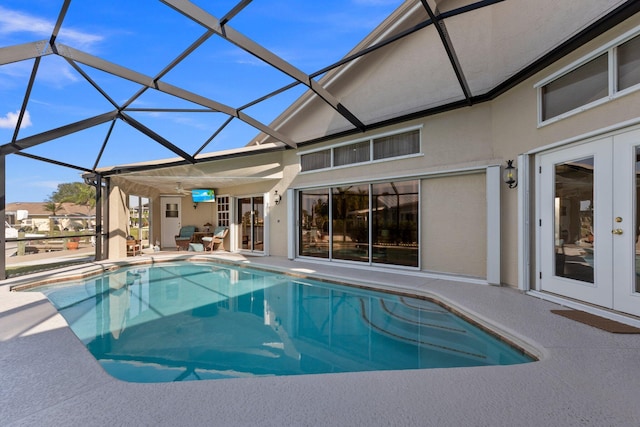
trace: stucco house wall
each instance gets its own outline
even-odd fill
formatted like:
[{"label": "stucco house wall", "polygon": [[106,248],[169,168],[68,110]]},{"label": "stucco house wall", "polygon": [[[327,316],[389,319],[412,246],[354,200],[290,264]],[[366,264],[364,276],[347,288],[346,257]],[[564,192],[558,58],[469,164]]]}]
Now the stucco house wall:
[{"label": "stucco house wall", "polygon": [[[272,195],[276,189],[283,198],[278,206],[269,203],[266,216],[269,226],[269,255],[288,255],[287,236],[296,231],[296,223],[290,223],[286,213],[297,200],[290,200],[287,191],[351,183],[355,184],[386,180],[416,179],[421,181],[421,213],[422,225],[421,266],[423,270],[482,277],[487,274],[487,226],[486,167],[505,164],[506,160],[517,159],[518,155],[604,128],[635,119],[640,106],[640,93],[635,92],[550,124],[539,126],[536,83],[627,31],[640,25],[640,16],[635,16],[490,101],[353,134],[270,154],[227,159],[189,168],[203,174],[217,174],[220,166],[227,170],[265,167],[273,173],[272,177],[245,184],[222,180],[215,193],[235,197],[253,195]],[[436,61],[440,52],[424,52],[423,37],[431,36],[427,31],[408,38],[390,48],[384,48],[330,75],[329,90],[349,108],[359,112],[365,121],[384,119],[391,111],[408,113],[429,104],[429,99],[415,99],[413,89],[425,84],[424,78],[438,78],[415,73],[425,61]],[[411,128],[420,128],[422,154],[408,158],[300,174],[300,154],[306,152]],[[292,106],[286,119],[279,119],[278,130],[296,140],[316,138],[347,128],[347,123],[331,108],[315,100],[303,99]],[[518,286],[518,191],[502,185],[500,189],[501,282],[510,286]],[[183,198],[184,222],[204,223],[203,211],[207,217],[216,215],[216,206],[192,208],[190,200]],[[499,82],[514,70],[502,70],[500,64],[488,60],[485,66],[495,68]],[[444,99],[458,100],[461,94],[448,93],[447,85],[443,83]],[[491,87],[495,82],[471,81],[475,87]],[[154,200],[154,220],[158,220],[158,205]],[[492,51],[491,58],[498,59],[503,52]],[[176,176],[185,173],[186,169],[174,168]],[[456,226],[448,227],[446,222],[454,222]],[[501,37],[499,31],[492,36]]]}]

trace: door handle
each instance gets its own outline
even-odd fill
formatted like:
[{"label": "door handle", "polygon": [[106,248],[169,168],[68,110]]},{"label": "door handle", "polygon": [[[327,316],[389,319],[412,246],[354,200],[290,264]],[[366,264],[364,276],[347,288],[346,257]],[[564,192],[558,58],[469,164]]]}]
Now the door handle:
[{"label": "door handle", "polygon": [[617,235],[621,235],[623,234],[623,230],[619,228],[612,230],[612,234]]}]

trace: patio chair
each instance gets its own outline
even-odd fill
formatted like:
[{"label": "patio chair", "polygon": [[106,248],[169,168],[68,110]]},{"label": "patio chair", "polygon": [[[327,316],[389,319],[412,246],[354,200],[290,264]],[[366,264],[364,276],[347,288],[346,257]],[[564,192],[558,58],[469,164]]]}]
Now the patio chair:
[{"label": "patio chair", "polygon": [[192,239],[193,235],[197,230],[197,227],[193,226],[183,226],[180,230],[178,235],[175,236],[175,240],[178,250],[183,250],[181,249],[187,250]]},{"label": "patio chair", "polygon": [[218,226],[214,231],[214,235],[211,237],[203,237],[202,240],[205,245],[205,251],[213,251],[216,244],[219,244],[218,250],[225,250],[224,245],[224,239],[227,235],[229,231],[229,228],[225,226]]},{"label": "patio chair", "polygon": [[140,255],[141,253],[141,244],[140,240],[132,239],[128,239],[126,243],[127,247],[127,256],[133,256]]}]

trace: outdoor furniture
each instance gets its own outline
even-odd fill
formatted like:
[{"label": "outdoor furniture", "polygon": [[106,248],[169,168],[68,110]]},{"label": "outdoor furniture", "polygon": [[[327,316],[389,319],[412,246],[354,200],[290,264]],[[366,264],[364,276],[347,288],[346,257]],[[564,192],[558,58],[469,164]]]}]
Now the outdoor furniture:
[{"label": "outdoor furniture", "polygon": [[180,230],[179,234],[175,236],[175,240],[178,250],[188,250],[189,243],[190,243],[194,233],[197,231],[197,227],[193,226],[183,226]]},{"label": "outdoor furniture", "polygon": [[199,243],[189,243],[188,247],[188,251],[198,252],[202,252],[204,251],[204,247],[203,244]]},{"label": "outdoor furniture", "polygon": [[205,245],[205,251],[213,251],[216,244],[219,244],[218,250],[225,250],[224,245],[224,239],[227,235],[229,231],[229,228],[225,226],[218,226],[214,231],[212,237],[203,237],[202,240]]},{"label": "outdoor furniture", "polygon": [[141,240],[137,240],[133,239],[135,240],[127,240],[126,244],[127,246],[127,256],[135,256],[140,254],[141,248]]},{"label": "outdoor furniture", "polygon": [[204,244],[203,240],[202,239],[206,237],[211,237],[215,234],[212,232],[202,232],[198,231],[194,233],[193,233],[191,241],[191,243],[197,243]]}]

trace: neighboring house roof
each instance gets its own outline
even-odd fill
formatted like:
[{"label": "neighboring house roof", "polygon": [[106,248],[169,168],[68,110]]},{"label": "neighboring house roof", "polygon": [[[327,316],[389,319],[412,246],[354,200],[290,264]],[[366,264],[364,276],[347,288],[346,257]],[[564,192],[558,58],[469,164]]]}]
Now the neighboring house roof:
[{"label": "neighboring house roof", "polygon": [[[12,203],[8,203],[5,208],[5,212],[15,212],[19,210],[24,210],[28,211],[30,217],[44,216],[48,217],[52,215],[51,211],[47,211],[45,208],[47,202],[16,202]],[[86,206],[83,206],[72,203],[62,203],[61,208],[56,212],[56,216],[95,216],[95,208],[90,209]]]}]

